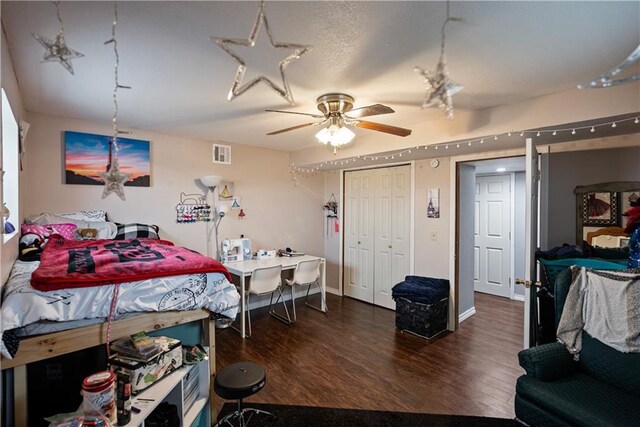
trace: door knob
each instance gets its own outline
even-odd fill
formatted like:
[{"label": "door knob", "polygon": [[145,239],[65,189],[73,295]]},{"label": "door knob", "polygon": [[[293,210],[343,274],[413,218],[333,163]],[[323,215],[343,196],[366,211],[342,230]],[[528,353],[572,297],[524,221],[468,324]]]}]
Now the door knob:
[{"label": "door knob", "polygon": [[[520,278],[516,278],[515,281],[516,284],[524,285],[526,287],[525,288],[529,289],[531,287],[532,283],[531,281],[522,279]],[[539,287],[541,286],[541,282],[540,281],[536,281],[533,285]]]},{"label": "door knob", "polygon": [[358,241],[357,244],[360,245],[361,243],[362,242]]},{"label": "door knob", "polygon": [[391,249],[392,247],[392,245],[388,245],[388,248]]}]

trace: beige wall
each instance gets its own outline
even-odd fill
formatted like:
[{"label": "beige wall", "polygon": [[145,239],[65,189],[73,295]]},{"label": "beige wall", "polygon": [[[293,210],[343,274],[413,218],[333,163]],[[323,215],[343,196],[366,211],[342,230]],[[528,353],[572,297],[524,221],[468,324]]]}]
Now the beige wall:
[{"label": "beige wall", "polygon": [[[440,163],[437,168],[432,168],[427,160],[417,161],[415,165],[415,233],[414,237],[415,251],[415,275],[444,278],[449,278],[449,255],[450,245],[449,231],[451,219],[450,200],[450,158],[439,158]],[[427,218],[426,212],[428,201],[426,191],[431,188],[440,188],[440,218]],[[435,232],[435,241],[431,238]]]},{"label": "beige wall", "polygon": [[[0,80],[2,87],[5,91],[13,112],[18,123],[26,118],[26,114],[17,78],[14,71],[11,57],[9,51],[3,28],[0,35],[1,53],[1,73]],[[7,279],[12,265],[18,254],[18,243],[19,237],[17,233],[10,238],[3,236],[3,240],[0,243],[0,283],[4,283]],[[20,224],[24,211],[24,205],[22,199],[20,199],[20,217],[16,218],[15,214],[12,213],[11,221],[15,225]],[[24,173],[19,173],[20,194],[24,194]],[[2,185],[0,185],[0,200],[2,200]],[[2,152],[0,149],[0,166],[2,163]]]},{"label": "beige wall", "polygon": [[[325,217],[324,222],[325,231],[324,234],[324,254],[327,264],[326,270],[327,280],[327,288],[336,291],[337,294],[339,290],[339,270],[341,261],[340,256],[340,245],[341,247],[340,232],[335,233],[333,220],[327,221]],[[343,208],[343,200],[341,199],[340,184],[341,171],[328,171],[323,173],[324,177],[324,201],[327,202],[333,193],[338,203],[339,223],[340,231],[342,231],[343,225],[343,217],[339,214]],[[329,226],[328,230],[325,228]]]},{"label": "beige wall", "polygon": [[278,248],[287,246],[313,254],[323,254],[323,175],[305,178],[303,186],[294,186],[291,179],[288,153],[279,151],[232,144],[232,165],[212,164],[212,142],[146,131],[135,131],[130,138],[151,140],[151,188],[125,187],[126,201],[121,200],[114,194],[102,200],[102,186],[63,185],[63,131],[68,130],[106,135],[111,133],[110,123],[92,123],[85,121],[30,113],[31,129],[29,135],[27,186],[25,197],[25,215],[33,215],[44,211],[61,212],[76,210],[102,209],[107,211],[111,219],[118,222],[134,222],[159,224],[161,237],[205,253],[205,223],[177,224],[175,208],[181,192],[190,193],[200,192],[194,179],[204,175],[221,175],[227,180],[235,182],[235,194],[242,198],[241,202],[246,214],[245,219],[237,219],[237,211],[231,211],[220,224],[220,238],[236,238],[243,234],[252,240],[253,248]]}]

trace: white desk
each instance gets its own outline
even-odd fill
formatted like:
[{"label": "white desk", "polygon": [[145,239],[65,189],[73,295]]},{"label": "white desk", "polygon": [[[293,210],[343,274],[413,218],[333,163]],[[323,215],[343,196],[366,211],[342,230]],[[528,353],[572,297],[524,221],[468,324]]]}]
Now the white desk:
[{"label": "white desk", "polygon": [[254,269],[282,265],[282,270],[294,270],[299,262],[320,259],[320,281],[322,296],[322,310],[326,312],[326,263],[324,258],[307,255],[292,257],[278,257],[259,260],[250,260],[224,263],[224,265],[232,275],[239,277],[241,288],[241,334],[242,338],[246,338],[245,327],[246,318],[245,313],[246,310],[244,297],[246,288],[246,278],[252,276]]}]

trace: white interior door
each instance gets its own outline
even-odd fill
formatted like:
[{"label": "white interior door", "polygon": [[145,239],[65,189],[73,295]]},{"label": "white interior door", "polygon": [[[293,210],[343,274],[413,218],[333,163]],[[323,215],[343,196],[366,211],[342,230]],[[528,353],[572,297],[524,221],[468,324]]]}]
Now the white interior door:
[{"label": "white interior door", "polygon": [[474,261],[475,269],[474,290],[504,297],[510,297],[511,282],[510,278],[511,252],[510,219],[511,201],[510,190],[511,176],[507,175],[476,176],[475,227]]},{"label": "white interior door", "polygon": [[395,310],[395,303],[391,296],[391,288],[402,280],[409,273],[410,263],[410,214],[411,198],[410,166],[401,166],[375,170],[375,253],[374,304]]},{"label": "white interior door", "polygon": [[344,294],[373,304],[373,273],[374,241],[373,237],[374,231],[374,181],[372,171],[345,172],[345,244],[344,267]]},{"label": "white interior door", "polygon": [[[535,254],[538,244],[538,212],[539,206],[538,202],[539,184],[540,175],[538,165],[538,154],[535,146],[530,138],[526,138],[526,170],[525,174],[526,184],[525,233],[525,282],[535,283],[537,279],[537,267],[535,259]],[[537,300],[531,298],[531,293],[536,291],[535,286],[531,286],[530,288],[525,290],[524,340],[524,348],[530,347],[530,344],[536,342],[535,331],[536,323],[531,323],[531,314],[537,315],[536,307],[532,308],[532,304],[537,304]]]}]

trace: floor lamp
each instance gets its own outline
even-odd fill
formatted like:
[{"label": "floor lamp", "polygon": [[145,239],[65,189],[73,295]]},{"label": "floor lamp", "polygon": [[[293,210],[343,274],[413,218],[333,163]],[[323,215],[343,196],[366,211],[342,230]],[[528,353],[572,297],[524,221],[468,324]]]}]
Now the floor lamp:
[{"label": "floor lamp", "polygon": [[215,202],[215,189],[219,186],[222,181],[222,176],[210,175],[212,176],[204,176],[199,178],[202,184],[208,188],[208,192],[205,196],[205,200],[209,192],[212,194],[212,202],[211,206],[212,210],[212,221],[211,225],[207,224],[207,256],[211,256],[210,250],[211,242],[211,234],[213,233],[215,237],[215,256],[217,260],[220,260],[219,252],[218,229],[220,223],[225,214],[225,209],[222,208],[218,209]]}]

